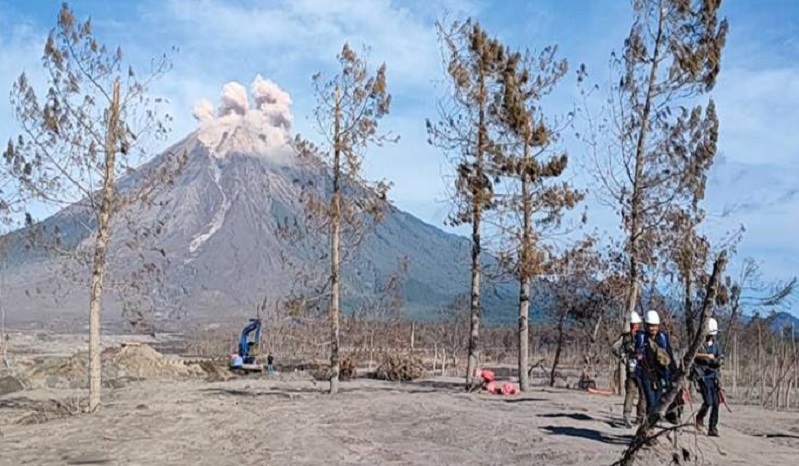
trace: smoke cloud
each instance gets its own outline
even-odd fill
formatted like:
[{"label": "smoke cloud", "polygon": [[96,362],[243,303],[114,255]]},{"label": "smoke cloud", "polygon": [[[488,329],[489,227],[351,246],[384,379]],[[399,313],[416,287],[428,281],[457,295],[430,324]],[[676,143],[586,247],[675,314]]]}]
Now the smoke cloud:
[{"label": "smoke cloud", "polygon": [[219,112],[222,116],[234,113],[241,115],[245,115],[248,110],[248,98],[246,88],[238,82],[229,82],[222,88],[221,101]]},{"label": "smoke cloud", "polygon": [[292,151],[289,146],[291,125],[293,121],[291,110],[292,99],[289,94],[272,81],[257,75],[251,86],[251,90],[254,106],[250,108],[250,102],[246,86],[234,81],[229,82],[223,86],[218,107],[216,111],[209,100],[201,99],[194,107],[193,115],[199,122],[198,139],[208,147],[214,156],[222,158],[235,153],[249,155],[259,155],[271,159],[291,160]]},{"label": "smoke cloud", "polygon": [[252,92],[258,109],[269,117],[274,126],[283,126],[288,130],[292,122],[292,117],[290,109],[292,101],[288,93],[279,88],[274,82],[264,79],[261,75],[257,75],[252,85]]},{"label": "smoke cloud", "polygon": [[200,122],[212,120],[214,117],[214,108],[212,103],[206,99],[203,99],[195,104],[193,115]]}]

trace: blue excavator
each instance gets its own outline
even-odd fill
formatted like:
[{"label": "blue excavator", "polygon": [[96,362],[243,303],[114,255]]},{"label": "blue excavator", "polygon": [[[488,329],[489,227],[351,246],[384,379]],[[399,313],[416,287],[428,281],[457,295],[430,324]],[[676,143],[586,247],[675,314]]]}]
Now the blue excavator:
[{"label": "blue excavator", "polygon": [[258,354],[258,347],[261,341],[262,329],[262,324],[260,318],[251,318],[248,323],[242,331],[240,336],[236,353],[231,354],[230,366],[231,370],[239,370],[247,372],[256,371],[263,371],[263,364],[259,364],[257,360]]}]

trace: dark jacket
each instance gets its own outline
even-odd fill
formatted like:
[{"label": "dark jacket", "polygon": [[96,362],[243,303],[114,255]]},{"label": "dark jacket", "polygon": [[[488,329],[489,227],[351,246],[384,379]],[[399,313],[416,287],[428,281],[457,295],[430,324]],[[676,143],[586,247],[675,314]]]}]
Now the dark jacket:
[{"label": "dark jacket", "polygon": [[667,381],[671,381],[671,377],[676,373],[677,368],[676,361],[674,357],[668,334],[662,331],[658,332],[655,338],[655,344],[666,351],[670,360],[667,367],[663,367],[657,363],[657,358],[648,344],[649,336],[645,331],[639,331],[635,336],[635,351],[638,362],[636,373],[640,379],[643,375],[643,371],[647,371],[651,377],[656,375]]},{"label": "dark jacket", "polygon": [[713,354],[714,360],[709,360],[702,358],[696,358],[692,376],[697,379],[718,378],[718,373],[720,368],[724,362],[724,356],[720,346],[717,341],[714,341],[713,345],[709,345],[706,341],[700,348],[699,353]]}]

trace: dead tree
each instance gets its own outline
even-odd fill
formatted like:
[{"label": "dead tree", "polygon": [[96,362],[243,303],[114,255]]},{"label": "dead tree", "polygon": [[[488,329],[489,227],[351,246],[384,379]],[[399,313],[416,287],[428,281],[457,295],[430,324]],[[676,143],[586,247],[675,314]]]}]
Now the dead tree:
[{"label": "dead tree", "polygon": [[448,219],[448,223],[453,226],[467,224],[472,225],[470,331],[466,380],[467,390],[472,386],[480,357],[481,290],[482,270],[481,262],[483,221],[485,213],[493,207],[493,192],[492,177],[495,172],[491,157],[497,149],[494,131],[496,120],[489,112],[489,106],[500,94],[499,75],[504,65],[505,50],[499,40],[489,37],[486,31],[476,22],[469,20],[463,23],[454,22],[447,30],[441,24],[437,25],[450,87],[448,96],[439,104],[440,122],[427,121],[429,142],[451,156],[456,169],[453,199],[454,208]]},{"label": "dead tree", "polygon": [[545,242],[548,233],[559,228],[564,212],[575,207],[585,196],[567,183],[555,184],[566,168],[568,159],[566,154],[554,152],[552,146],[560,136],[546,120],[541,110],[541,98],[548,94],[567,71],[567,61],[556,59],[557,47],[547,47],[537,57],[510,51],[506,53],[506,62],[501,74],[503,100],[497,112],[507,134],[507,140],[494,156],[494,163],[498,165],[500,179],[506,189],[496,194],[501,237],[500,263],[519,280],[518,360],[521,391],[529,390],[528,366],[529,314],[531,281],[542,272],[542,261],[547,249]]},{"label": "dead tree", "polygon": [[[663,242],[664,219],[680,196],[691,187],[685,183],[692,169],[690,158],[684,151],[673,150],[675,130],[681,138],[685,133],[680,126],[692,125],[694,116],[701,115],[701,107],[689,112],[683,108],[693,106],[696,99],[713,89],[720,69],[721,54],[726,41],[728,22],[717,17],[720,3],[695,0],[643,0],[633,2],[635,18],[621,56],[613,55],[612,66],[617,77],[612,88],[610,114],[601,123],[589,118],[588,146],[595,163],[594,171],[605,201],[619,212],[625,232],[628,286],[626,305],[619,316],[619,325],[625,328],[627,316],[636,309],[645,268],[656,265],[663,255],[655,252]],[[606,143],[597,140],[597,135],[611,133],[613,140]],[[619,370],[620,377],[624,377],[625,370]],[[700,140],[708,135],[699,133]],[[700,124],[696,130],[703,131]]]},{"label": "dead tree", "polygon": [[321,149],[299,137],[296,142],[300,157],[313,162],[322,162],[331,179],[331,185],[320,190],[308,190],[304,199],[307,213],[323,233],[328,235],[330,243],[330,262],[329,279],[330,285],[329,316],[331,328],[330,355],[331,371],[329,392],[333,394],[338,393],[340,363],[340,303],[342,238],[346,239],[351,245],[357,245],[369,229],[368,224],[381,221],[388,204],[386,196],[390,186],[385,182],[369,183],[362,176],[363,158],[370,145],[379,145],[392,140],[390,136],[378,132],[378,123],[389,112],[391,97],[387,90],[386,67],[383,63],[373,75],[369,74],[366,63],[346,43],[337,57],[340,71],[326,81],[320,72],[313,76],[317,105],[315,112],[317,128],[324,138],[325,147]]},{"label": "dead tree", "polygon": [[[158,233],[159,225],[148,225],[143,233],[135,223],[123,221],[119,214],[156,203],[157,194],[168,185],[185,160],[181,157],[165,157],[162,161],[137,168],[145,159],[145,141],[165,138],[169,116],[160,117],[157,109],[162,100],[147,96],[148,85],[170,69],[166,55],[153,62],[153,68],[148,76],[140,79],[132,68],[124,63],[122,49],[110,50],[93,36],[91,20],[80,23],[65,3],[59,13],[56,27],[47,38],[42,62],[47,76],[46,92],[38,94],[24,73],[15,82],[11,95],[11,102],[24,133],[10,142],[4,156],[7,171],[15,178],[17,188],[36,201],[87,213],[89,220],[85,225],[86,245],[61,243],[58,231],[45,231],[28,214],[26,221],[29,230],[38,231],[37,238],[47,242],[51,250],[76,260],[78,273],[89,272],[89,376],[90,384],[89,409],[94,412],[101,404],[100,326],[104,291],[108,284],[108,266],[109,250],[115,231],[124,228],[135,230],[128,242],[138,249],[144,236]],[[135,265],[151,271],[156,267],[153,257],[162,256],[164,251],[137,250]],[[124,176],[134,181],[135,188],[120,190],[120,180]]]}]

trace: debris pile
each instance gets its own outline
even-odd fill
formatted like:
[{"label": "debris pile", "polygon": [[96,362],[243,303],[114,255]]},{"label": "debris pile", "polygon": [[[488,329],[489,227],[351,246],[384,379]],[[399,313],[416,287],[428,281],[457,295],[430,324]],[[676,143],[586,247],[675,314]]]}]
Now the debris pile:
[{"label": "debris pile", "polygon": [[411,356],[403,355],[386,355],[375,373],[377,379],[392,381],[410,381],[421,378],[425,375],[425,370],[421,361]]},{"label": "debris pile", "polygon": [[[101,354],[103,383],[107,387],[118,387],[130,381],[155,379],[170,380],[204,375],[205,371],[200,366],[183,364],[180,359],[166,357],[148,345],[144,344],[126,344],[121,347],[108,348]],[[43,359],[36,362],[28,376],[32,388],[40,387],[73,389],[88,389],[88,352],[81,352],[68,357]]]}]

